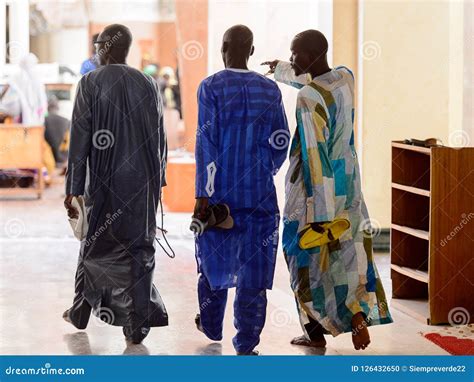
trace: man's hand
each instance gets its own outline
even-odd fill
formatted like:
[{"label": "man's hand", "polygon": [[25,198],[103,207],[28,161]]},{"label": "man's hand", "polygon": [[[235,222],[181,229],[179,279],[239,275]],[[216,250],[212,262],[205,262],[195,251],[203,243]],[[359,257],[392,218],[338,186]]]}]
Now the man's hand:
[{"label": "man's hand", "polygon": [[65,199],[64,201],[64,205],[67,211],[69,218],[73,219],[77,219],[79,215],[79,213],[77,209],[72,205],[72,201],[75,196],[75,195],[68,194]]},{"label": "man's hand", "polygon": [[276,59],[272,61],[266,61],[260,64],[263,65],[267,65],[269,66],[269,70],[266,74],[266,75],[273,74],[275,70],[276,67],[280,61],[281,60]]},{"label": "man's hand", "polygon": [[202,221],[205,221],[208,217],[208,211],[209,203],[208,198],[196,198],[193,217]]}]

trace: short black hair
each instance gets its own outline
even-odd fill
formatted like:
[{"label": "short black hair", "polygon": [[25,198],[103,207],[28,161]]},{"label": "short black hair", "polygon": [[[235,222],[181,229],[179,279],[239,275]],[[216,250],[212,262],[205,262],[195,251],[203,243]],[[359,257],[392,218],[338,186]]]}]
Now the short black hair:
[{"label": "short black hair", "polygon": [[313,53],[319,55],[326,54],[328,50],[328,42],[326,38],[323,33],[317,30],[311,29],[299,33],[294,37],[294,41],[298,43],[303,49],[309,53]]},{"label": "short black hair", "polygon": [[105,27],[103,31],[100,33],[95,42],[105,43],[105,44],[109,43],[111,47],[117,47],[124,48],[128,50],[132,43],[132,35],[130,30],[127,26],[120,24],[112,24]]},{"label": "short black hair", "polygon": [[253,45],[253,34],[249,27],[239,24],[233,26],[226,30],[223,37],[223,42],[228,43],[230,50],[237,50],[249,54]]},{"label": "short black hair", "polygon": [[120,24],[112,24],[105,27],[103,31],[99,35],[95,43],[101,44],[97,52],[99,56],[104,53],[108,53],[110,58],[111,57],[116,60],[121,60],[126,59],[132,42],[132,34],[127,26]]}]

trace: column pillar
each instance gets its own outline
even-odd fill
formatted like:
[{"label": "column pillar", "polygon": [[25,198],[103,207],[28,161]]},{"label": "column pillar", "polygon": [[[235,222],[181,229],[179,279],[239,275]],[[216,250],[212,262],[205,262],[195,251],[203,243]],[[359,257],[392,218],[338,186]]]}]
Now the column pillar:
[{"label": "column pillar", "polygon": [[9,6],[9,46],[10,56],[9,54],[10,63],[18,63],[22,56],[26,54],[30,51],[29,44],[29,4],[28,0],[20,0],[16,1],[8,2]]},{"label": "column pillar", "polygon": [[5,64],[6,60],[6,32],[5,28],[6,22],[6,4],[5,0],[0,0],[0,55],[0,73],[3,73],[3,65]]},{"label": "column pillar", "polygon": [[168,186],[164,188],[163,200],[169,211],[189,212],[193,210],[194,203],[195,163],[193,154],[195,147],[195,139],[198,121],[197,90],[200,83],[208,74],[208,0],[176,0],[175,6],[178,61],[182,107],[185,129],[183,149],[190,154],[170,154],[168,158],[167,177]]},{"label": "column pillar", "polygon": [[185,127],[184,150],[194,152],[195,138],[197,123],[197,100],[196,95],[199,84],[207,75],[208,49],[208,0],[176,0],[176,31],[178,47],[178,60],[183,113]]}]

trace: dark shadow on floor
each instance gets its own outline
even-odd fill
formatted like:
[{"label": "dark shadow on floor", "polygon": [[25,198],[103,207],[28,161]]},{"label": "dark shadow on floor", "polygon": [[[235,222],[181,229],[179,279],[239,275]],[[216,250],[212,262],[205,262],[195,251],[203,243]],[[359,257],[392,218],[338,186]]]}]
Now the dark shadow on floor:
[{"label": "dark shadow on floor", "polygon": [[85,332],[77,332],[70,334],[64,334],[64,339],[70,352],[74,355],[88,355],[92,354],[92,351],[90,345],[88,334]]},{"label": "dark shadow on floor", "polygon": [[139,344],[134,344],[130,342],[126,341],[127,346],[123,352],[123,355],[150,355],[150,353],[148,349],[143,343]]},{"label": "dark shadow on floor", "polygon": [[211,343],[209,345],[197,348],[195,354],[200,355],[222,355],[222,344],[218,343]]},{"label": "dark shadow on floor", "polygon": [[300,348],[303,352],[304,355],[325,355],[326,351],[326,348],[319,348],[304,346],[300,346],[292,345],[295,347]]}]

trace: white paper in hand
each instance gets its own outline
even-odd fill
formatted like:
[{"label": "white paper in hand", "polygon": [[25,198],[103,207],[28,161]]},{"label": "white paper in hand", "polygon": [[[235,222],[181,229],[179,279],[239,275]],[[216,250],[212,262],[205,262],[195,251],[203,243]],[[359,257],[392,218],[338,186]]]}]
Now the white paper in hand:
[{"label": "white paper in hand", "polygon": [[88,226],[87,218],[84,200],[82,196],[77,197],[73,197],[71,204],[78,210],[78,218],[70,218],[68,219],[73,231],[74,236],[79,240],[81,240],[85,238],[87,234]]}]

